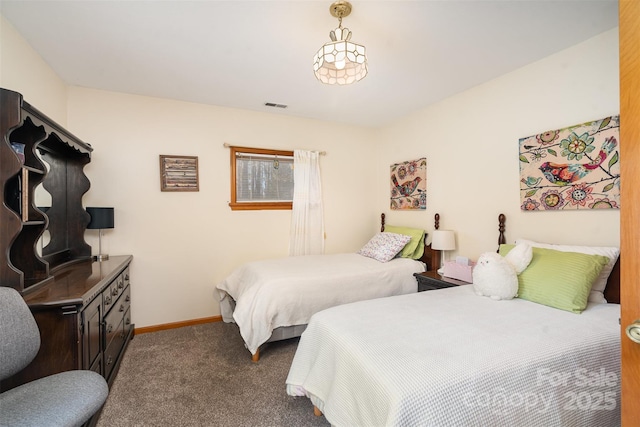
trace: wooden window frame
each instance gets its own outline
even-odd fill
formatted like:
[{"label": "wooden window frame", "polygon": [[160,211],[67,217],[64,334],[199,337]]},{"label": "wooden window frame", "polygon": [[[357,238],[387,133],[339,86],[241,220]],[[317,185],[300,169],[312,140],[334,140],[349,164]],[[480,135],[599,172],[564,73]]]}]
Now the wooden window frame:
[{"label": "wooden window frame", "polygon": [[292,210],[292,202],[238,202],[236,191],[236,153],[248,153],[268,155],[288,156],[293,158],[294,152],[292,151],[257,148],[230,146],[230,172],[231,194],[231,201],[228,203],[232,210]]}]

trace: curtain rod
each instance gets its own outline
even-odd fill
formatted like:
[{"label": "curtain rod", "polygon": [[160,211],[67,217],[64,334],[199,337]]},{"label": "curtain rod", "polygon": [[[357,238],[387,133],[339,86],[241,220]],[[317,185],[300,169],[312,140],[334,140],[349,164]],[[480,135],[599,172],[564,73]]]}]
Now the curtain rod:
[{"label": "curtain rod", "polygon": [[[226,149],[227,148],[234,147],[230,144],[225,142],[223,145]],[[322,155],[326,155],[326,151],[319,151],[318,154]],[[311,151],[313,151],[312,149]]]}]

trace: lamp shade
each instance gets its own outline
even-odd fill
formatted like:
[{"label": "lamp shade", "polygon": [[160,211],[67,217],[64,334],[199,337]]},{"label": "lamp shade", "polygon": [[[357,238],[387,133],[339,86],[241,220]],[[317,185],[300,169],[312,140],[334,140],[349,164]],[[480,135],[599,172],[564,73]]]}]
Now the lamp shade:
[{"label": "lamp shade", "polygon": [[364,78],[367,74],[367,62],[364,46],[342,39],[348,33],[350,39],[350,31],[346,28],[337,28],[331,33],[339,35],[339,40],[327,43],[322,47],[318,51],[314,57],[314,72],[317,79],[323,83],[343,85],[354,83]]},{"label": "lamp shade", "polygon": [[350,14],[352,10],[352,4],[345,0],[338,0],[330,6],[330,14],[339,19],[339,26],[330,32],[331,41],[323,45],[314,56],[313,67],[316,78],[323,83],[333,85],[347,85],[363,79],[367,74],[367,60],[364,46],[351,41],[352,34],[350,30],[342,27],[342,19]]},{"label": "lamp shade", "polygon": [[450,230],[436,230],[433,231],[431,247],[436,250],[455,250],[456,247],[455,242],[455,235],[454,231]]},{"label": "lamp shade", "polygon": [[91,216],[91,220],[87,227],[89,229],[109,229],[114,228],[114,208],[110,207],[87,207],[86,210],[89,214]]}]

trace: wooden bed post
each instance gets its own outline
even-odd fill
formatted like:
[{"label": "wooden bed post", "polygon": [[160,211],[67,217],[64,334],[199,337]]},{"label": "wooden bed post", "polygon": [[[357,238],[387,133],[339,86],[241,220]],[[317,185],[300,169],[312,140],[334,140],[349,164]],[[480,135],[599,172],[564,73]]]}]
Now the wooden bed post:
[{"label": "wooden bed post", "polygon": [[381,216],[381,232],[384,232],[385,226],[385,213],[382,213]]},{"label": "wooden bed post", "polygon": [[[441,264],[441,260],[442,252],[438,250],[435,250],[431,249],[431,245],[429,245],[429,248],[431,252],[431,264],[430,268],[433,270],[437,270],[440,266]],[[438,212],[434,216],[434,229],[437,230],[439,229],[439,224],[440,216]]]},{"label": "wooden bed post", "polygon": [[255,353],[255,354],[252,355],[252,362],[257,363],[259,361],[260,357],[260,349],[258,348]]},{"label": "wooden bed post", "polygon": [[506,239],[504,234],[505,228],[506,217],[505,215],[501,213],[498,218],[499,220],[499,232],[498,245],[500,245],[506,243]]},{"label": "wooden bed post", "polygon": [[314,405],[313,409],[314,411],[314,415],[319,417],[323,415],[319,408],[318,407]]}]

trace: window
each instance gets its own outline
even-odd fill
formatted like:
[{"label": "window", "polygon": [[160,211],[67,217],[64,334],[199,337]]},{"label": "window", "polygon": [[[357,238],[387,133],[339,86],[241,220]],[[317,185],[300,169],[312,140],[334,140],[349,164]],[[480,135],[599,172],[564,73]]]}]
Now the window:
[{"label": "window", "polygon": [[276,209],[291,210],[292,206],[294,184],[293,173],[293,151],[288,151],[240,147],[231,147],[230,148],[231,182],[231,200],[229,204],[232,210],[257,210]]}]

